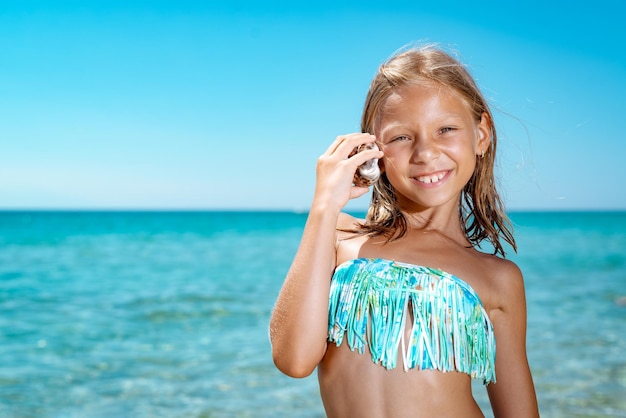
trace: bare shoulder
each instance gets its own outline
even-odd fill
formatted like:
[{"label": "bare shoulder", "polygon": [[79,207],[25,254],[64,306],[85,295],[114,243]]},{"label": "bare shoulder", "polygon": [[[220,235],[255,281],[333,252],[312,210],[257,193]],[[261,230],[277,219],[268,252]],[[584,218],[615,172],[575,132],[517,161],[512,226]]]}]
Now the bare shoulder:
[{"label": "bare shoulder", "polygon": [[347,229],[348,228],[353,228],[363,224],[364,220],[365,219],[358,218],[344,212],[341,212],[338,218],[338,227],[341,228]]},{"label": "bare shoulder", "polygon": [[353,216],[344,212],[341,212],[338,218],[337,223],[338,239],[344,239],[354,235],[351,231],[357,228],[364,223],[364,220]]},{"label": "bare shoulder", "polygon": [[519,267],[512,261],[492,255],[484,255],[485,267],[487,269],[490,287],[490,294],[492,298],[494,308],[502,309],[525,299],[524,294],[524,282],[523,275]]},{"label": "bare shoulder", "polygon": [[365,221],[345,213],[341,213],[337,222],[336,247],[336,266],[347,260],[354,259],[359,257],[361,248],[364,242],[367,238],[366,236],[357,232],[358,229]]},{"label": "bare shoulder", "polygon": [[501,258],[497,256],[493,255],[485,255],[488,266],[494,276],[502,281],[506,283],[513,281],[518,281],[522,280],[522,273],[520,269],[517,264],[510,260]]}]

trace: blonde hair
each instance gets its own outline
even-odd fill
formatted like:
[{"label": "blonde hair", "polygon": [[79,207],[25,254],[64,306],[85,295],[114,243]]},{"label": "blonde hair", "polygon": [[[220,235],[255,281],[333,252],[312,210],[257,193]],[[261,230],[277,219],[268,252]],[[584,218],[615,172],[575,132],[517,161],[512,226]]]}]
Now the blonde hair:
[{"label": "blonde hair", "polygon": [[[446,52],[434,46],[430,45],[424,47],[407,49],[396,54],[380,66],[371,83],[364,107],[361,125],[362,132],[374,133],[375,126],[381,115],[385,101],[394,91],[407,85],[426,82],[434,82],[456,92],[463,98],[476,120],[486,117],[491,133],[491,141],[489,147],[477,161],[473,175],[462,191],[459,204],[459,214],[465,235],[473,246],[479,246],[484,239],[494,246],[494,254],[506,255],[501,242],[501,238],[516,251],[516,246],[511,226],[496,188],[494,171],[497,136],[491,110],[472,77],[462,63]],[[386,235],[390,241],[402,237],[407,231],[407,222],[397,205],[393,187],[384,173],[374,185],[372,197],[365,224],[360,228],[360,232],[376,236]]]}]

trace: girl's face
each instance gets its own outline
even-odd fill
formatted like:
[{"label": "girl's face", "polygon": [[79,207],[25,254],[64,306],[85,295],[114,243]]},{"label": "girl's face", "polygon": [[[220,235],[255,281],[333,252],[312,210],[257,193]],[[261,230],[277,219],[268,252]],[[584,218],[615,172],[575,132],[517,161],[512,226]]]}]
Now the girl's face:
[{"label": "girl's face", "polygon": [[473,174],[477,157],[488,148],[490,141],[490,131],[487,118],[483,116],[480,122],[475,120],[465,102],[456,92],[434,83],[404,86],[390,95],[385,101],[376,131],[377,140],[384,154],[383,167],[390,182],[394,188],[400,209],[409,211],[441,206],[445,204],[458,205],[461,192]]}]

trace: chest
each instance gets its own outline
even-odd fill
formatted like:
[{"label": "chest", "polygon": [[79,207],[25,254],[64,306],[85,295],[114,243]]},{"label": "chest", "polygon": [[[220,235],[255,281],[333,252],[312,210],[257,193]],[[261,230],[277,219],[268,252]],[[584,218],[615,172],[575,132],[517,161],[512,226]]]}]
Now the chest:
[{"label": "chest", "polygon": [[389,369],[395,368],[397,359],[401,359],[404,369],[435,369],[445,371],[459,371],[488,380],[492,379],[495,342],[492,324],[475,291],[464,281],[446,272],[418,265],[411,265],[390,260],[362,258],[348,261],[338,266],[332,280],[329,301],[329,341],[341,345],[345,337],[351,349],[363,353],[367,347],[371,354],[372,361]]},{"label": "chest", "polygon": [[363,237],[342,241],[338,247],[337,256],[337,265],[359,258],[384,259],[412,265],[422,266],[442,271],[460,278],[473,289],[482,302],[487,311],[498,305],[497,295],[493,292],[492,283],[494,272],[489,263],[485,260],[486,256],[470,247],[466,247],[434,235],[425,235],[417,237],[407,237],[397,241],[388,242],[383,239],[375,239]]}]

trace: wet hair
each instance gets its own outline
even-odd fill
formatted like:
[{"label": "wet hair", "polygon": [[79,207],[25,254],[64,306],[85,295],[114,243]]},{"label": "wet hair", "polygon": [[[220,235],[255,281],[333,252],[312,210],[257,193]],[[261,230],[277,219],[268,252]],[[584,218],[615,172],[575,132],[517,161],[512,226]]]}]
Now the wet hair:
[{"label": "wet hair", "polygon": [[[472,245],[478,247],[486,239],[493,247],[493,253],[505,256],[501,238],[516,251],[517,247],[513,236],[511,224],[505,212],[504,207],[496,189],[494,171],[497,137],[492,113],[486,101],[471,75],[461,62],[448,53],[433,45],[407,49],[397,53],[381,65],[371,83],[366,99],[362,116],[361,126],[362,132],[374,133],[377,123],[381,117],[386,99],[393,93],[404,86],[427,83],[436,83],[455,92],[463,99],[476,121],[486,118],[490,129],[491,139],[489,147],[482,156],[477,158],[475,169],[470,179],[462,191],[459,204],[459,214],[464,233]],[[394,189],[384,172],[374,185],[372,196],[365,223],[359,228],[359,232],[374,236],[386,236],[391,241],[402,237],[407,231],[407,222],[398,207]]]}]

